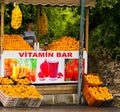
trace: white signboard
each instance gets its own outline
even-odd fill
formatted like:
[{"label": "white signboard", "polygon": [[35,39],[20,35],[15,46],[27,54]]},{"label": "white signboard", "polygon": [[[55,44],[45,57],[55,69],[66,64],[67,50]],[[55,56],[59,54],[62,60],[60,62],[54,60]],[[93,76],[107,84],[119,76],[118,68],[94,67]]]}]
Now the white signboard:
[{"label": "white signboard", "polygon": [[55,83],[76,83],[78,80],[78,57],[79,53],[76,51],[4,51],[1,57],[1,75],[2,77],[11,76],[15,78],[19,78],[26,77],[34,84],[38,84]]}]

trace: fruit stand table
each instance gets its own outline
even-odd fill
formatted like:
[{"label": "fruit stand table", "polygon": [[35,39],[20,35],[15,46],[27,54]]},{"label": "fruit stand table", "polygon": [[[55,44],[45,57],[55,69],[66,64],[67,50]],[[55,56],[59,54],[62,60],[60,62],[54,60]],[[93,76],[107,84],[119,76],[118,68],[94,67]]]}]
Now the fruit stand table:
[{"label": "fruit stand table", "polygon": [[[81,24],[80,29],[81,27],[80,36],[80,42],[83,43],[84,33],[84,5],[86,8],[86,24],[85,37],[86,45],[85,47],[88,52],[88,42],[89,26],[89,7],[95,7],[96,1],[97,0],[0,0],[1,6],[1,52],[2,50],[2,46],[4,39],[3,37],[4,33],[4,10],[5,4],[12,3],[18,3],[25,4],[42,5],[46,5],[57,6],[55,5],[64,6],[80,6],[80,4],[82,9],[81,12]],[[76,94],[77,92],[80,96],[80,92],[79,92],[81,84],[79,83],[81,83],[78,79],[78,87],[76,83],[72,84],[73,83],[64,83],[53,85],[41,85],[40,91],[44,94],[51,94],[55,93],[57,94],[74,93]],[[17,58],[17,56],[22,57],[22,56],[25,57],[30,56],[31,58],[31,54],[34,57],[45,55],[43,54],[39,54],[39,51],[35,54],[33,50],[31,53],[27,51],[27,52],[22,51],[14,52],[11,51],[11,55],[9,51],[7,55],[10,54],[11,57],[13,53]],[[68,52],[68,54],[65,53],[60,51],[58,55],[55,51],[54,53],[53,51],[53,55],[56,54],[57,56],[59,55],[65,57],[65,56],[67,57],[71,56],[71,53]],[[75,58],[82,58],[78,52],[72,52],[73,57]],[[6,56],[7,51],[3,51],[3,55]],[[46,55],[52,56],[52,54],[50,52],[49,54],[44,54]],[[81,46],[81,50],[80,54],[82,52],[83,46]],[[53,65],[56,66],[57,66],[57,63]],[[15,61],[17,60],[12,60],[12,62]],[[5,61],[8,63],[8,60]],[[45,63],[45,60],[42,61]],[[78,88],[78,93],[77,90],[77,86]],[[82,62],[78,65],[82,64]],[[58,75],[61,76],[61,74]],[[39,85],[36,86],[39,87]],[[60,90],[63,89],[63,91]],[[85,1],[85,5],[84,3]],[[83,14],[83,18],[82,16]],[[45,52],[44,50],[43,52]],[[26,61],[28,61],[27,59]],[[81,75],[80,73],[79,75]],[[15,53],[17,54],[14,54]],[[79,57],[78,56],[79,54]]]}]

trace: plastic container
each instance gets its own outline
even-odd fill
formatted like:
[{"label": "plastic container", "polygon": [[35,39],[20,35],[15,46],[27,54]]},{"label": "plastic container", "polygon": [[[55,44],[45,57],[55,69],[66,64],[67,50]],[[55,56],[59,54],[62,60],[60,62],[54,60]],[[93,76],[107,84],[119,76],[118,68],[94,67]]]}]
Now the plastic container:
[{"label": "plastic container", "polygon": [[37,51],[37,45],[35,41],[34,43],[34,47],[33,45],[35,51],[36,49]]},{"label": "plastic container", "polygon": [[36,44],[36,49],[38,52],[40,48],[39,43],[38,41]]},{"label": "plastic container", "polygon": [[42,99],[43,98],[21,98],[8,96],[6,95],[0,90],[0,100],[4,107],[40,107]]}]

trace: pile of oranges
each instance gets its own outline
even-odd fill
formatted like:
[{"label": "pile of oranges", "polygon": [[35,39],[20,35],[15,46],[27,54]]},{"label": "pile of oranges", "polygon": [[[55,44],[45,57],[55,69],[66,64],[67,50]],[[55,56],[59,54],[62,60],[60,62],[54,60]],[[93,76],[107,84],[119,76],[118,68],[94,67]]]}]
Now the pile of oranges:
[{"label": "pile of oranges", "polygon": [[22,79],[14,79],[14,80],[17,84],[26,85],[30,84],[31,83],[29,79],[27,78],[22,78],[24,79],[20,78]]},{"label": "pile of oranges", "polygon": [[7,85],[14,84],[13,80],[8,78],[9,77],[4,78],[0,77],[0,84]]},{"label": "pile of oranges", "polygon": [[6,34],[5,33],[4,38],[3,50],[33,50],[33,48],[25,41],[24,40],[20,35],[13,34],[11,35]]},{"label": "pile of oranges", "polygon": [[38,90],[33,86],[23,85],[13,85],[15,86],[9,85],[3,85],[5,86],[0,86],[0,89],[5,95],[13,97],[24,98],[42,98],[42,95],[38,92],[40,91],[36,91]]},{"label": "pile of oranges", "polygon": [[61,50],[59,51],[75,51],[79,50],[79,45],[80,47],[79,43],[80,42],[75,39],[75,38],[68,36],[70,37],[66,36],[65,36],[61,37],[61,38],[57,40],[52,42],[53,43],[48,44],[47,50],[52,50],[57,51]]},{"label": "pile of oranges", "polygon": [[30,84],[30,82],[28,78],[23,78],[17,79],[13,79],[10,77],[0,77],[0,84],[5,85],[10,85],[17,84],[26,85]]},{"label": "pile of oranges", "polygon": [[113,97],[111,93],[109,92],[108,88],[104,87],[89,87],[89,91],[92,96],[94,96],[95,99],[104,101],[113,99]]},{"label": "pile of oranges", "polygon": [[89,84],[96,85],[101,85],[103,83],[100,79],[98,75],[91,74],[87,74],[86,76],[85,74],[85,78]]}]

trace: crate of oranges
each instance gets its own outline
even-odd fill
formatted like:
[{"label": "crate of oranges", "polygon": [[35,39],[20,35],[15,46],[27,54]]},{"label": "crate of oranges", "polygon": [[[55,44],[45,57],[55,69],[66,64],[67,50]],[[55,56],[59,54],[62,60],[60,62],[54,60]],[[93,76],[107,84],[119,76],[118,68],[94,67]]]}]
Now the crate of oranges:
[{"label": "crate of oranges", "polygon": [[89,73],[91,74],[87,74],[83,76],[83,87],[88,87],[95,86],[99,86],[103,84],[102,80],[101,79],[98,74],[94,73]]},{"label": "crate of oranges", "polygon": [[0,100],[3,105],[3,106],[8,107],[39,107],[41,103],[42,99],[42,95],[37,90],[35,87],[36,86],[28,85],[21,85],[17,84],[19,85],[4,85],[0,86]]},{"label": "crate of oranges", "polygon": [[85,98],[89,106],[100,106],[105,102],[109,101],[113,99],[113,96],[109,91],[107,87],[90,87],[86,88],[86,90],[83,90],[83,95]]}]

